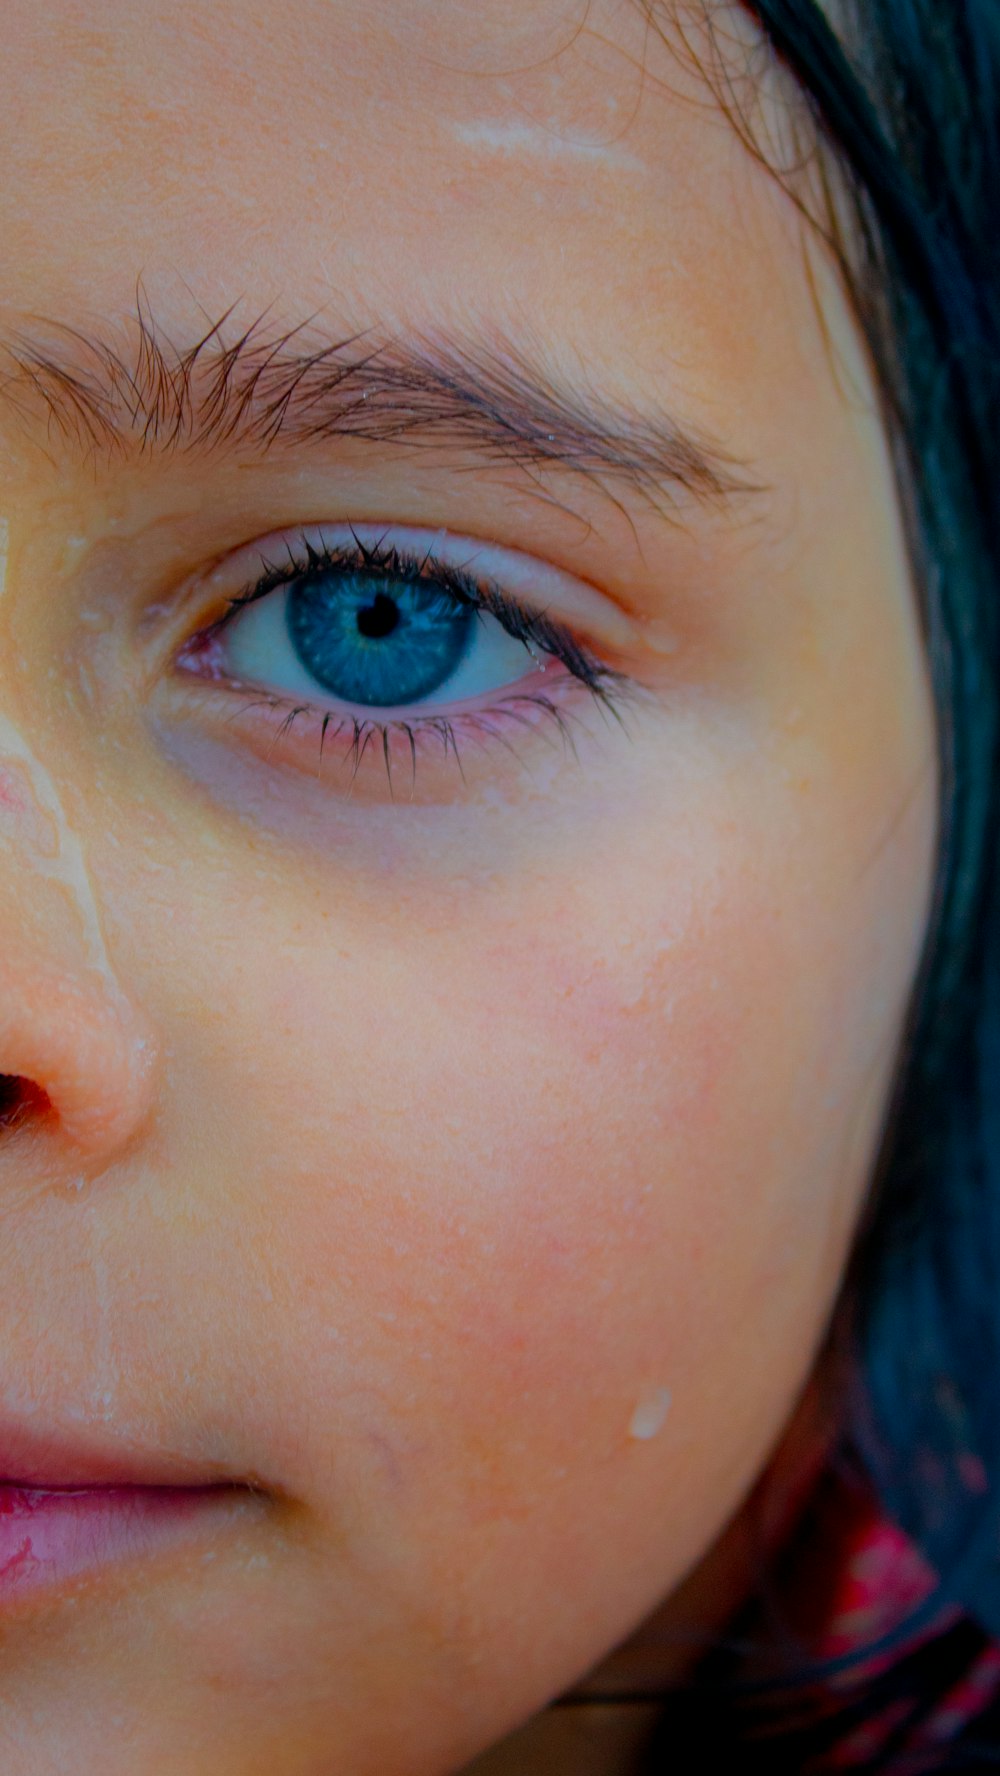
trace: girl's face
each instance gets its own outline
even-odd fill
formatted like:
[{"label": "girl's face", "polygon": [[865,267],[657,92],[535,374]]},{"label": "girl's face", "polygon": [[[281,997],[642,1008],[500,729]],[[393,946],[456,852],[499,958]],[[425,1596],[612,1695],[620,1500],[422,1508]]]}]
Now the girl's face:
[{"label": "girl's face", "polygon": [[[0,605],[0,1071],[24,1080],[1,1133],[0,1451],[55,1447],[70,1479],[87,1473],[254,1485],[132,1559],[6,1575],[0,1587],[0,1765],[13,1771],[442,1775],[472,1758],[609,1652],[705,1558],[762,1470],[813,1366],[866,1189],[927,914],[937,798],[933,720],[890,470],[869,376],[844,301],[788,198],[745,148],[677,42],[668,47],[633,0],[247,0],[5,4],[0,203],[0,521],[7,561]],[[751,28],[734,13],[725,53],[753,51]]]}]

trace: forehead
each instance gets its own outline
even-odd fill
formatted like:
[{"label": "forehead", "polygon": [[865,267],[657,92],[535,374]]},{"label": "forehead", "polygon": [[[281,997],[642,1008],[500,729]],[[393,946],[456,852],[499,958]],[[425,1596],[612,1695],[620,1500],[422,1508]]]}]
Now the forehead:
[{"label": "forehead", "polygon": [[41,9],[26,0],[7,0],[0,212],[6,246],[0,277],[0,310],[92,318],[128,312],[140,274],[161,316],[215,316],[236,300],[277,307],[283,319],[320,309],[345,324],[507,321],[567,349],[633,366],[639,384],[668,349],[676,372],[696,384],[707,352],[716,377],[769,371],[768,346],[784,301],[773,274],[797,232],[790,207],[743,148],[688,57],[666,42],[637,0],[256,0],[193,9],[182,0],[135,7],[126,0],[105,0],[99,11],[65,0]]}]

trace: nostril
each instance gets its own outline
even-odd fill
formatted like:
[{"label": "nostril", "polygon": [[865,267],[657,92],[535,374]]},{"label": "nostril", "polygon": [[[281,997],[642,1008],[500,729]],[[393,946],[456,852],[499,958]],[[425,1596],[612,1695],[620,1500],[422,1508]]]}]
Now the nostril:
[{"label": "nostril", "polygon": [[17,1076],[0,1074],[0,1130],[14,1128],[29,1118],[43,1115],[50,1107],[47,1095],[30,1080]]}]

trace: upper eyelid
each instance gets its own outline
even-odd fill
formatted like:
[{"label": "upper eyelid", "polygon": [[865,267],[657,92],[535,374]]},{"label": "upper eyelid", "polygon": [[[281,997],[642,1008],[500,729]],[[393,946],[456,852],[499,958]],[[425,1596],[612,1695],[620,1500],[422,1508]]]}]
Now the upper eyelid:
[{"label": "upper eyelid", "polygon": [[215,590],[222,618],[228,602],[226,587],[245,587],[263,578],[269,564],[282,567],[281,551],[299,550],[304,559],[308,543],[362,541],[371,547],[382,538],[416,554],[435,546],[439,560],[465,571],[471,579],[494,582],[517,603],[538,614],[549,613],[554,623],[573,633],[581,633],[594,648],[629,657],[643,644],[643,627],[616,602],[586,580],[514,547],[440,527],[434,528],[380,521],[320,520],[274,531],[231,552],[199,581],[188,582],[188,593],[196,597],[204,590]]}]

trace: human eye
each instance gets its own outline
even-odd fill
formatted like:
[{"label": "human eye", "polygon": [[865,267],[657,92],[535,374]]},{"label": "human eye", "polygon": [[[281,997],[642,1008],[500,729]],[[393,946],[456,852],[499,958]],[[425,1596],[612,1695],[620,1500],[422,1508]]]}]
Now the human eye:
[{"label": "human eye", "polygon": [[569,742],[581,698],[617,717],[630,680],[581,640],[551,595],[552,584],[565,577],[517,552],[450,533],[402,527],[336,524],[291,533],[257,547],[251,575],[231,587],[220,613],[185,642],[176,655],[176,669],[240,699],[239,709],[268,732],[268,756],[322,770],[338,758],[353,782],[369,754],[378,761],[392,789],[401,765],[412,788],[422,756],[459,768],[468,743],[480,750],[493,742],[511,752],[511,743],[547,726]]}]

